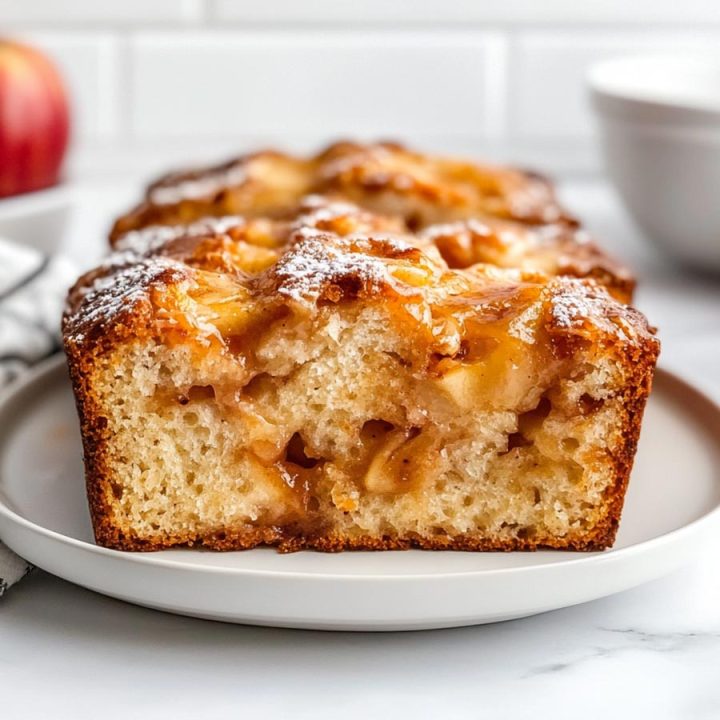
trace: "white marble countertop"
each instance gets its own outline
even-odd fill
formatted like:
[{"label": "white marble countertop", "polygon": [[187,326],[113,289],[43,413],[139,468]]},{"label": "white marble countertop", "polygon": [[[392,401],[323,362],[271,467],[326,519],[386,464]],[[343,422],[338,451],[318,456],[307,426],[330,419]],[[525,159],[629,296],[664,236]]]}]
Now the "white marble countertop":
[{"label": "white marble countertop", "polygon": [[[398,634],[319,633],[235,626],[171,616],[99,596],[37,570],[0,600],[0,718],[30,718],[142,718],[237,718],[254,711],[267,718],[468,717],[574,719],[635,718],[709,720],[720,717],[720,570],[718,564],[719,536],[698,550],[693,564],[666,578],[610,598],[531,618],[491,626]],[[664,364],[696,378],[697,383],[720,400],[720,281],[686,274],[661,261],[629,225],[608,187],[597,180],[567,183],[562,191],[567,203],[609,247],[640,271],[639,305],[662,330]],[[102,251],[102,235],[112,214],[128,205],[132,185],[105,183],[80,187],[80,209],[64,248],[87,265]]]}]

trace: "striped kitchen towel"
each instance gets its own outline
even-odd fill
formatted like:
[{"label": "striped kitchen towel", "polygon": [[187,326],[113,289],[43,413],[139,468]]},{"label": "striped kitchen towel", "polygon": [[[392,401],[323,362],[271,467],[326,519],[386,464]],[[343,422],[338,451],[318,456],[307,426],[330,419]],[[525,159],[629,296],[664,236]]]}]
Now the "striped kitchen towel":
[{"label": "striped kitchen towel", "polygon": [[[61,257],[49,257],[33,249],[0,238],[0,388],[8,384],[30,366],[60,350],[60,320],[67,290],[77,276],[76,268],[68,259]],[[30,570],[30,565],[6,548],[0,539],[0,596]]]}]

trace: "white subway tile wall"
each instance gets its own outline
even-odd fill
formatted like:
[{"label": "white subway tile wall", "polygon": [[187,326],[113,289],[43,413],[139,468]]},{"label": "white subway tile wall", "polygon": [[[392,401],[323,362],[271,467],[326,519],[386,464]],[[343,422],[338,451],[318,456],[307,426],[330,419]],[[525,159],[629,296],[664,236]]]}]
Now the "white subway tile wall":
[{"label": "white subway tile wall", "polygon": [[142,34],[133,42],[132,107],[132,132],[142,137],[284,134],[314,135],[319,130],[328,135],[384,133],[395,136],[403,133],[431,135],[441,130],[445,134],[489,134],[489,98],[487,77],[493,72],[488,55],[488,38],[482,33],[464,34],[402,33],[321,33],[314,31],[251,33],[242,31],[237,33],[163,34]]},{"label": "white subway tile wall", "polygon": [[403,138],[430,148],[481,153],[492,158],[542,164],[551,170],[594,170],[597,162],[584,82],[587,66],[604,57],[648,51],[711,51],[720,45],[720,2],[716,0],[543,0],[512,0],[490,3],[471,0],[163,0],[0,0],[2,34],[30,42],[49,52],[65,74],[75,111],[74,166],[82,172],[136,164],[149,167],[247,147],[259,143],[308,148],[338,136]]},{"label": "white subway tile wall", "polygon": [[693,33],[660,31],[643,33],[623,31],[576,32],[571,34],[559,32],[528,32],[518,34],[511,42],[510,53],[513,59],[508,92],[510,123],[508,129],[510,135],[515,137],[538,138],[565,136],[572,138],[592,136],[593,123],[585,80],[587,68],[606,57],[631,55],[636,53],[691,52],[712,52],[720,36],[697,31]]},{"label": "white subway tile wall", "polygon": [[73,135],[80,140],[103,140],[112,141],[118,134],[120,127],[120,114],[118,104],[118,64],[117,39],[108,33],[95,33],[89,34],[73,32],[59,33],[41,31],[32,33],[21,33],[16,39],[43,49],[50,58],[54,60],[63,76],[74,110]]},{"label": "white subway tile wall", "polygon": [[130,25],[136,23],[182,23],[202,20],[205,10],[203,0],[0,0],[0,17],[4,25],[11,23],[35,23],[45,25],[80,25],[85,26],[93,24],[116,25]]},{"label": "white subway tile wall", "polygon": [[217,18],[245,22],[262,22],[273,21],[327,23],[392,21],[404,24],[431,23],[456,23],[477,22],[562,24],[571,23],[678,23],[698,21],[720,21],[720,7],[717,0],[684,0],[680,2],[669,0],[497,0],[493,2],[478,0],[268,0],[262,2],[249,2],[241,0],[211,0],[212,15]]}]

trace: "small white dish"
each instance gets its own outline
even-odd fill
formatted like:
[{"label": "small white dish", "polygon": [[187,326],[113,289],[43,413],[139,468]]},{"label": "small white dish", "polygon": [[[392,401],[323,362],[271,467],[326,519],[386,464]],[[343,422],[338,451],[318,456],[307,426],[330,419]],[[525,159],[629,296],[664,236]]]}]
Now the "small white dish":
[{"label": "small white dish", "polygon": [[658,55],[621,58],[603,62],[590,69],[589,78],[592,100],[599,119],[600,136],[607,169],[628,210],[649,239],[656,242],[669,254],[684,263],[706,270],[720,271],[720,203],[716,200],[720,194],[720,56],[677,56]]},{"label": "small white dish", "polygon": [[223,553],[187,549],[148,553],[125,553],[98,547],[93,542],[85,496],[78,424],[63,358],[37,369],[0,399],[0,536],[8,546],[43,569],[84,587],[133,603],[175,613],[246,624],[334,630],[412,630],[471,625],[511,619],[577,604],[622,591],[670,572],[693,558],[710,528],[717,529],[720,518],[720,409],[696,390],[666,372],[659,372],[647,412],[638,455],[615,548],[601,553],[536,552],[532,553],[477,553],[416,551],[277,554],[272,548]]},{"label": "small white dish", "polygon": [[65,183],[46,189],[0,199],[0,235],[17,242],[37,249],[47,254],[52,254],[59,248],[68,225],[75,199],[74,187]]}]

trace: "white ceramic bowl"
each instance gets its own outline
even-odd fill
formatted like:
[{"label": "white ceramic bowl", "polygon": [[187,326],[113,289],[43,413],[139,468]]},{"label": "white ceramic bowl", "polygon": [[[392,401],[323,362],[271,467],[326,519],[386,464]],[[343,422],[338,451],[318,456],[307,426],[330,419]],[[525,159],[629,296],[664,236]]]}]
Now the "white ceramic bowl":
[{"label": "white ceramic bowl", "polygon": [[60,246],[70,218],[75,198],[74,187],[65,183],[51,188],[0,199],[0,235],[7,238],[51,254],[56,251]]},{"label": "white ceramic bowl", "polygon": [[599,118],[601,140],[607,169],[630,213],[649,239],[656,242],[679,261],[707,270],[720,271],[720,56],[679,56],[658,55],[622,58],[603,62],[590,69],[589,80],[593,104]]}]

